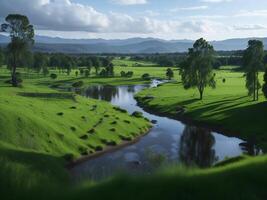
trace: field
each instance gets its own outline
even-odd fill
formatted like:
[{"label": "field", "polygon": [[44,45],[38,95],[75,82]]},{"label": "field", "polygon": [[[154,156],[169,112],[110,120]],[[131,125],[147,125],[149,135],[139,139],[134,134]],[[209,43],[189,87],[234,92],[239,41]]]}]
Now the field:
[{"label": "field", "polygon": [[[204,99],[199,101],[199,92],[195,89],[185,90],[182,85],[178,77],[174,83],[169,83],[157,88],[145,90],[138,94],[138,99],[144,104],[146,108],[159,113],[176,118],[180,116],[177,113],[181,107],[185,110],[184,116],[185,116],[198,122],[202,122],[210,127],[220,130],[228,134],[251,140],[256,140],[260,147],[267,151],[267,126],[265,116],[267,109],[267,103],[261,91],[260,92],[260,100],[257,102],[253,102],[251,97],[247,96],[247,91],[245,87],[245,79],[242,72],[237,72],[231,71],[228,66],[228,70],[215,70],[217,85],[216,89],[207,88],[204,93]],[[145,98],[147,96],[154,97],[153,99]],[[261,74],[261,80],[263,80],[263,74]],[[224,78],[226,82],[222,82]]]},{"label": "field", "polygon": [[[9,72],[4,67],[0,69],[0,160],[0,194],[5,199],[144,199],[150,198],[161,199],[163,194],[166,199],[263,199],[267,196],[265,187],[267,183],[266,170],[267,159],[265,155],[254,158],[245,157],[240,161],[208,169],[185,169],[181,165],[160,170],[157,174],[147,177],[136,177],[120,176],[98,183],[87,182],[73,186],[66,168],[66,159],[78,158],[86,154],[95,152],[108,146],[102,139],[118,144],[122,142],[118,134],[119,133],[133,138],[147,131],[150,124],[143,119],[136,118],[116,110],[108,103],[85,98],[74,94],[53,89],[49,86],[62,87],[81,80],[87,85],[103,84],[118,85],[140,84],[147,83],[140,78],[145,73],[149,73],[152,77],[165,78],[166,68],[156,67],[149,63],[147,67],[138,67],[132,66],[132,61],[125,61],[115,60],[115,78],[104,78],[94,77],[94,70],[89,78],[75,76],[75,70],[69,75],[52,71],[58,73],[58,78],[54,80],[24,69],[19,69],[24,78],[23,88],[13,88],[4,82],[9,78]],[[180,82],[178,70],[174,68],[175,76],[173,82],[165,84],[157,88],[146,90],[137,95],[147,108],[176,118],[178,107],[183,106],[186,110],[185,115],[191,118],[212,125],[224,126],[236,135],[244,139],[255,136],[260,146],[265,150],[267,141],[265,117],[267,106],[261,93],[260,102],[252,102],[246,91],[242,72],[232,71],[232,67],[226,67],[221,70],[216,71],[217,89],[207,89],[204,94],[204,100],[199,101],[197,90],[184,90]],[[134,71],[134,76],[130,78],[122,78],[119,73],[123,71]],[[132,122],[125,126],[125,119]],[[147,100],[146,96],[153,96],[152,100]],[[86,134],[93,129],[94,134]],[[111,124],[116,121],[116,125]],[[113,127],[116,131],[112,132]]]}]

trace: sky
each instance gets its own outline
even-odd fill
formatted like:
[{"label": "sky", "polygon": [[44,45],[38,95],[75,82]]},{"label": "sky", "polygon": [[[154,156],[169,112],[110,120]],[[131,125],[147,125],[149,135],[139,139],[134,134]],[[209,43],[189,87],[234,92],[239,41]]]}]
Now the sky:
[{"label": "sky", "polygon": [[72,38],[94,38],[117,39],[123,39],[135,37],[150,37],[159,38],[167,40],[178,39],[196,39],[203,37],[208,40],[220,40],[232,38],[259,37],[267,37],[267,0],[0,0],[0,22],[2,23],[7,15],[11,13],[17,13],[27,15],[35,28],[36,34],[55,37]]}]

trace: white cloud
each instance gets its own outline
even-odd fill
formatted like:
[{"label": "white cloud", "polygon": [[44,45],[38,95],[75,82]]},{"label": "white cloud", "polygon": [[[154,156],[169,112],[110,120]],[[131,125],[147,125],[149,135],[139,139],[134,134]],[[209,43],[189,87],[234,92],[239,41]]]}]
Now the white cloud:
[{"label": "white cloud", "polygon": [[201,0],[201,2],[212,3],[217,3],[226,2],[230,2],[233,0]]},{"label": "white cloud", "polygon": [[134,5],[147,4],[147,0],[113,0],[111,1],[117,4],[124,5]]},{"label": "white cloud", "polygon": [[262,25],[256,24],[251,24],[247,25],[237,25],[233,27],[234,29],[240,31],[242,31],[246,30],[244,31],[251,30],[262,30],[267,28],[267,27]]},{"label": "white cloud", "polygon": [[267,17],[267,10],[250,10],[252,11],[247,10],[243,10],[234,15],[236,17]]},{"label": "white cloud", "polygon": [[106,15],[96,11],[95,9],[89,6],[71,2],[70,0],[7,0],[1,0],[0,7],[0,17],[4,17],[11,13],[18,13],[27,15],[32,23],[39,29],[67,30],[70,31],[81,30],[97,32],[104,28],[108,27],[109,23],[109,20]]},{"label": "white cloud", "polygon": [[204,5],[202,6],[198,6],[188,7],[184,7],[178,8],[180,7],[172,9],[171,8],[171,12],[184,11],[189,11],[200,10],[204,10],[208,9],[208,6]]}]

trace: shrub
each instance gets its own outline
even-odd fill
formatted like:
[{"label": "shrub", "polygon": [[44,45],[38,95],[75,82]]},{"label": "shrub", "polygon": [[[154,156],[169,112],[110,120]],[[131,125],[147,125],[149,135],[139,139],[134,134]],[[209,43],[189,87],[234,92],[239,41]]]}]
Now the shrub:
[{"label": "shrub", "polygon": [[71,127],[69,128],[73,131],[76,131],[76,128],[75,127]]},{"label": "shrub", "polygon": [[91,72],[87,69],[86,71],[85,69],[85,77],[89,77],[90,73]]},{"label": "shrub", "polygon": [[120,71],[121,77],[126,77],[126,72],[125,71],[121,71],[121,73]]},{"label": "shrub", "polygon": [[58,114],[57,112],[57,115],[62,116],[65,114],[63,112],[59,112]]},{"label": "shrub", "polygon": [[226,81],[226,79],[224,77],[222,81],[224,84]]},{"label": "shrub", "polygon": [[122,113],[127,113],[127,110],[123,109],[119,107],[113,107],[113,109]]},{"label": "shrub", "polygon": [[151,79],[149,74],[147,73],[146,73],[142,75],[142,79],[145,80],[150,80]]},{"label": "shrub", "polygon": [[72,153],[68,153],[63,156],[63,157],[66,161],[71,162],[74,160],[74,155]]},{"label": "shrub", "polygon": [[76,88],[78,88],[82,87],[84,83],[82,82],[84,81],[79,81],[72,84],[72,86]]},{"label": "shrub", "polygon": [[132,113],[132,116],[139,118],[142,118],[143,117],[143,113],[138,111],[136,111]]},{"label": "shrub", "polygon": [[126,78],[127,77],[131,78],[133,76],[133,72],[132,71],[128,71],[126,74]]},{"label": "shrub", "polygon": [[50,73],[50,78],[53,79],[57,79],[57,74],[52,73],[51,75]]}]

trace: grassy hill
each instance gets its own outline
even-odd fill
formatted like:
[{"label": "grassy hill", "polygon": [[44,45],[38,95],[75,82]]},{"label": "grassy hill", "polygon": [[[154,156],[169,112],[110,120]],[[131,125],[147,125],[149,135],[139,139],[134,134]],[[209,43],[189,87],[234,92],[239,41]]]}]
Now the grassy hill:
[{"label": "grassy hill", "polygon": [[[140,78],[142,74],[147,72],[156,77],[165,77],[166,68],[156,67],[132,67],[132,63],[127,63],[125,67],[116,65],[116,78],[97,78],[93,76],[89,78],[76,77],[73,70],[71,75],[59,74],[57,81],[20,68],[24,78],[23,88],[13,88],[4,82],[8,79],[9,73],[5,68],[0,69],[0,146],[0,193],[3,199],[141,199],[215,199],[264,199],[267,195],[266,191],[267,177],[267,156],[262,156],[254,158],[242,157],[234,162],[231,160],[211,169],[186,169],[182,166],[168,167],[151,176],[139,177],[119,176],[97,183],[89,182],[73,185],[66,167],[66,159],[77,158],[107,148],[107,141],[119,144],[123,142],[120,138],[120,134],[133,138],[147,131],[150,124],[143,119],[135,118],[125,113],[120,112],[108,103],[85,98],[71,93],[53,89],[48,86],[58,86],[63,87],[79,80],[83,80],[85,84],[105,84],[120,85],[144,83]],[[177,108],[184,107],[186,111],[186,116],[213,124],[224,125],[240,137],[245,138],[256,133],[260,146],[264,147],[266,137],[265,133],[266,127],[263,114],[266,110],[263,95],[258,103],[253,102],[247,97],[242,73],[227,68],[216,72],[217,86],[216,90],[207,89],[203,101],[197,101],[198,95],[195,90],[185,91],[179,81],[178,71],[175,71],[175,82],[166,84],[158,88],[145,90],[138,95],[146,106],[161,113],[175,117],[177,113]],[[131,79],[118,77],[122,70],[135,72]],[[154,96],[149,100],[141,97]],[[87,132],[94,129],[93,134]],[[126,121],[132,122],[125,126]],[[116,121],[116,126],[112,123]],[[225,78],[226,82],[221,81]]]}]

